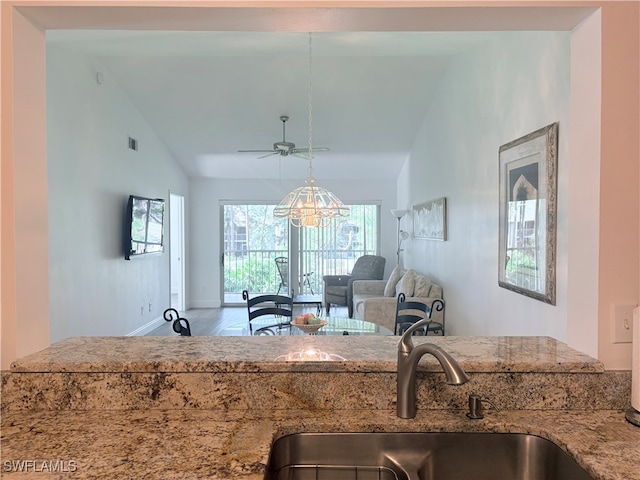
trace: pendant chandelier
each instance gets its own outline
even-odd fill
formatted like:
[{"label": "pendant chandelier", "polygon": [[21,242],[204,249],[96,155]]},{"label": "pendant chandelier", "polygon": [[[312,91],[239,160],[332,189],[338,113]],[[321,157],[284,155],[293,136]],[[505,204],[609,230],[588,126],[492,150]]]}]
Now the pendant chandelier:
[{"label": "pendant chandelier", "polygon": [[296,189],[288,194],[275,208],[273,213],[275,218],[288,218],[293,227],[324,227],[328,226],[332,218],[349,216],[349,208],[342,203],[332,192],[316,185],[316,181],[313,176],[312,155],[312,34],[309,32],[309,87],[308,91],[309,117],[308,177],[305,181],[305,185]]}]

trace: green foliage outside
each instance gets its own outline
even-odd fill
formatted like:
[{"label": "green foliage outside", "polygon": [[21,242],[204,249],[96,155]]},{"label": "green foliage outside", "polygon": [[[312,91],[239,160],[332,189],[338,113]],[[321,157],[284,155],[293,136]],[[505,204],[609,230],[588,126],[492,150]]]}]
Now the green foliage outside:
[{"label": "green foliage outside", "polygon": [[[225,292],[232,292],[236,293],[241,292],[246,289],[252,292],[262,293],[269,292],[277,292],[279,284],[279,278],[275,266],[275,255],[269,258],[263,257],[259,259],[250,257],[244,262],[236,262],[236,258],[229,256],[225,256]],[[230,265],[229,269],[226,265]]]},{"label": "green foliage outside", "polygon": [[[288,257],[289,222],[285,219],[274,219],[273,214],[274,205],[224,205],[224,293],[239,293],[246,289],[253,293],[273,293],[278,291],[280,280],[274,258],[281,256]],[[304,252],[309,253],[305,257],[305,271],[315,272],[310,281],[316,294],[320,288],[322,273],[337,273],[330,269],[340,266],[352,265],[356,258],[364,254],[375,254],[377,250],[377,207],[373,205],[353,205],[350,218],[335,221],[326,229],[310,228],[302,229]],[[363,242],[366,237],[367,243]]]},{"label": "green foliage outside", "polygon": [[538,273],[533,250],[521,251],[523,250],[509,250],[510,259],[506,269],[506,279],[510,282],[516,285],[531,289],[535,288],[535,283]]}]

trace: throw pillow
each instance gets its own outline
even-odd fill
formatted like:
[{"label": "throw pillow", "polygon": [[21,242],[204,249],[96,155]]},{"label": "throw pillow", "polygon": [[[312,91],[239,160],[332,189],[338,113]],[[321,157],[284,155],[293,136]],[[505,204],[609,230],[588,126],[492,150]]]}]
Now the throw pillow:
[{"label": "throw pillow", "polygon": [[438,298],[442,298],[443,294],[442,287],[438,285],[434,284],[433,284],[430,291],[430,296],[433,297]]},{"label": "throw pillow", "polygon": [[403,276],[398,283],[396,290],[396,294],[404,293],[405,297],[412,297],[414,292],[415,276],[415,272],[413,269],[409,269]]},{"label": "throw pillow", "polygon": [[386,297],[394,297],[395,295],[396,287],[400,278],[404,275],[405,271],[400,265],[396,265],[391,274],[385,286],[383,295]]},{"label": "throw pillow", "polygon": [[422,275],[415,275],[414,290],[413,297],[428,297],[431,289],[432,283],[430,279]]}]

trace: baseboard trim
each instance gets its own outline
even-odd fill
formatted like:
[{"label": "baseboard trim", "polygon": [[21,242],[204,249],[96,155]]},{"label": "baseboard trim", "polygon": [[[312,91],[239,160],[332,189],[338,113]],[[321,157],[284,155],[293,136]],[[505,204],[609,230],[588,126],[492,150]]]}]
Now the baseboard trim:
[{"label": "baseboard trim", "polygon": [[201,301],[191,301],[188,307],[189,309],[194,308],[220,308],[221,306],[221,301],[217,300],[203,300]]},{"label": "baseboard trim", "polygon": [[162,316],[152,320],[146,324],[127,334],[126,336],[143,336],[150,332],[161,325],[165,322],[164,318]]}]

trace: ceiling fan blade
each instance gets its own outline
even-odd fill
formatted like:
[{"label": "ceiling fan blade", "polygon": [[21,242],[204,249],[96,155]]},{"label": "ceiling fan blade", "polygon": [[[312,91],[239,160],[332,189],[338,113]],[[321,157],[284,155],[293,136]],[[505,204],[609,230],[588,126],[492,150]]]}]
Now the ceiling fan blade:
[{"label": "ceiling fan blade", "polygon": [[267,153],[265,152],[278,153],[273,150],[268,150],[263,149],[259,150],[238,150],[238,152],[245,153]]},{"label": "ceiling fan blade", "polygon": [[272,152],[265,155],[257,157],[259,159],[265,158],[270,156],[279,154],[281,152],[275,151],[270,151]]},{"label": "ceiling fan blade", "polygon": [[[318,152],[325,152],[331,150],[327,147],[313,147],[312,150]],[[304,152],[302,153],[310,151],[309,150],[309,148],[295,148],[293,151],[294,155],[295,153]]]},{"label": "ceiling fan blade", "polygon": [[289,155],[294,156],[302,159],[309,160],[313,158],[314,157],[306,153],[298,151],[296,151],[293,153]]}]

